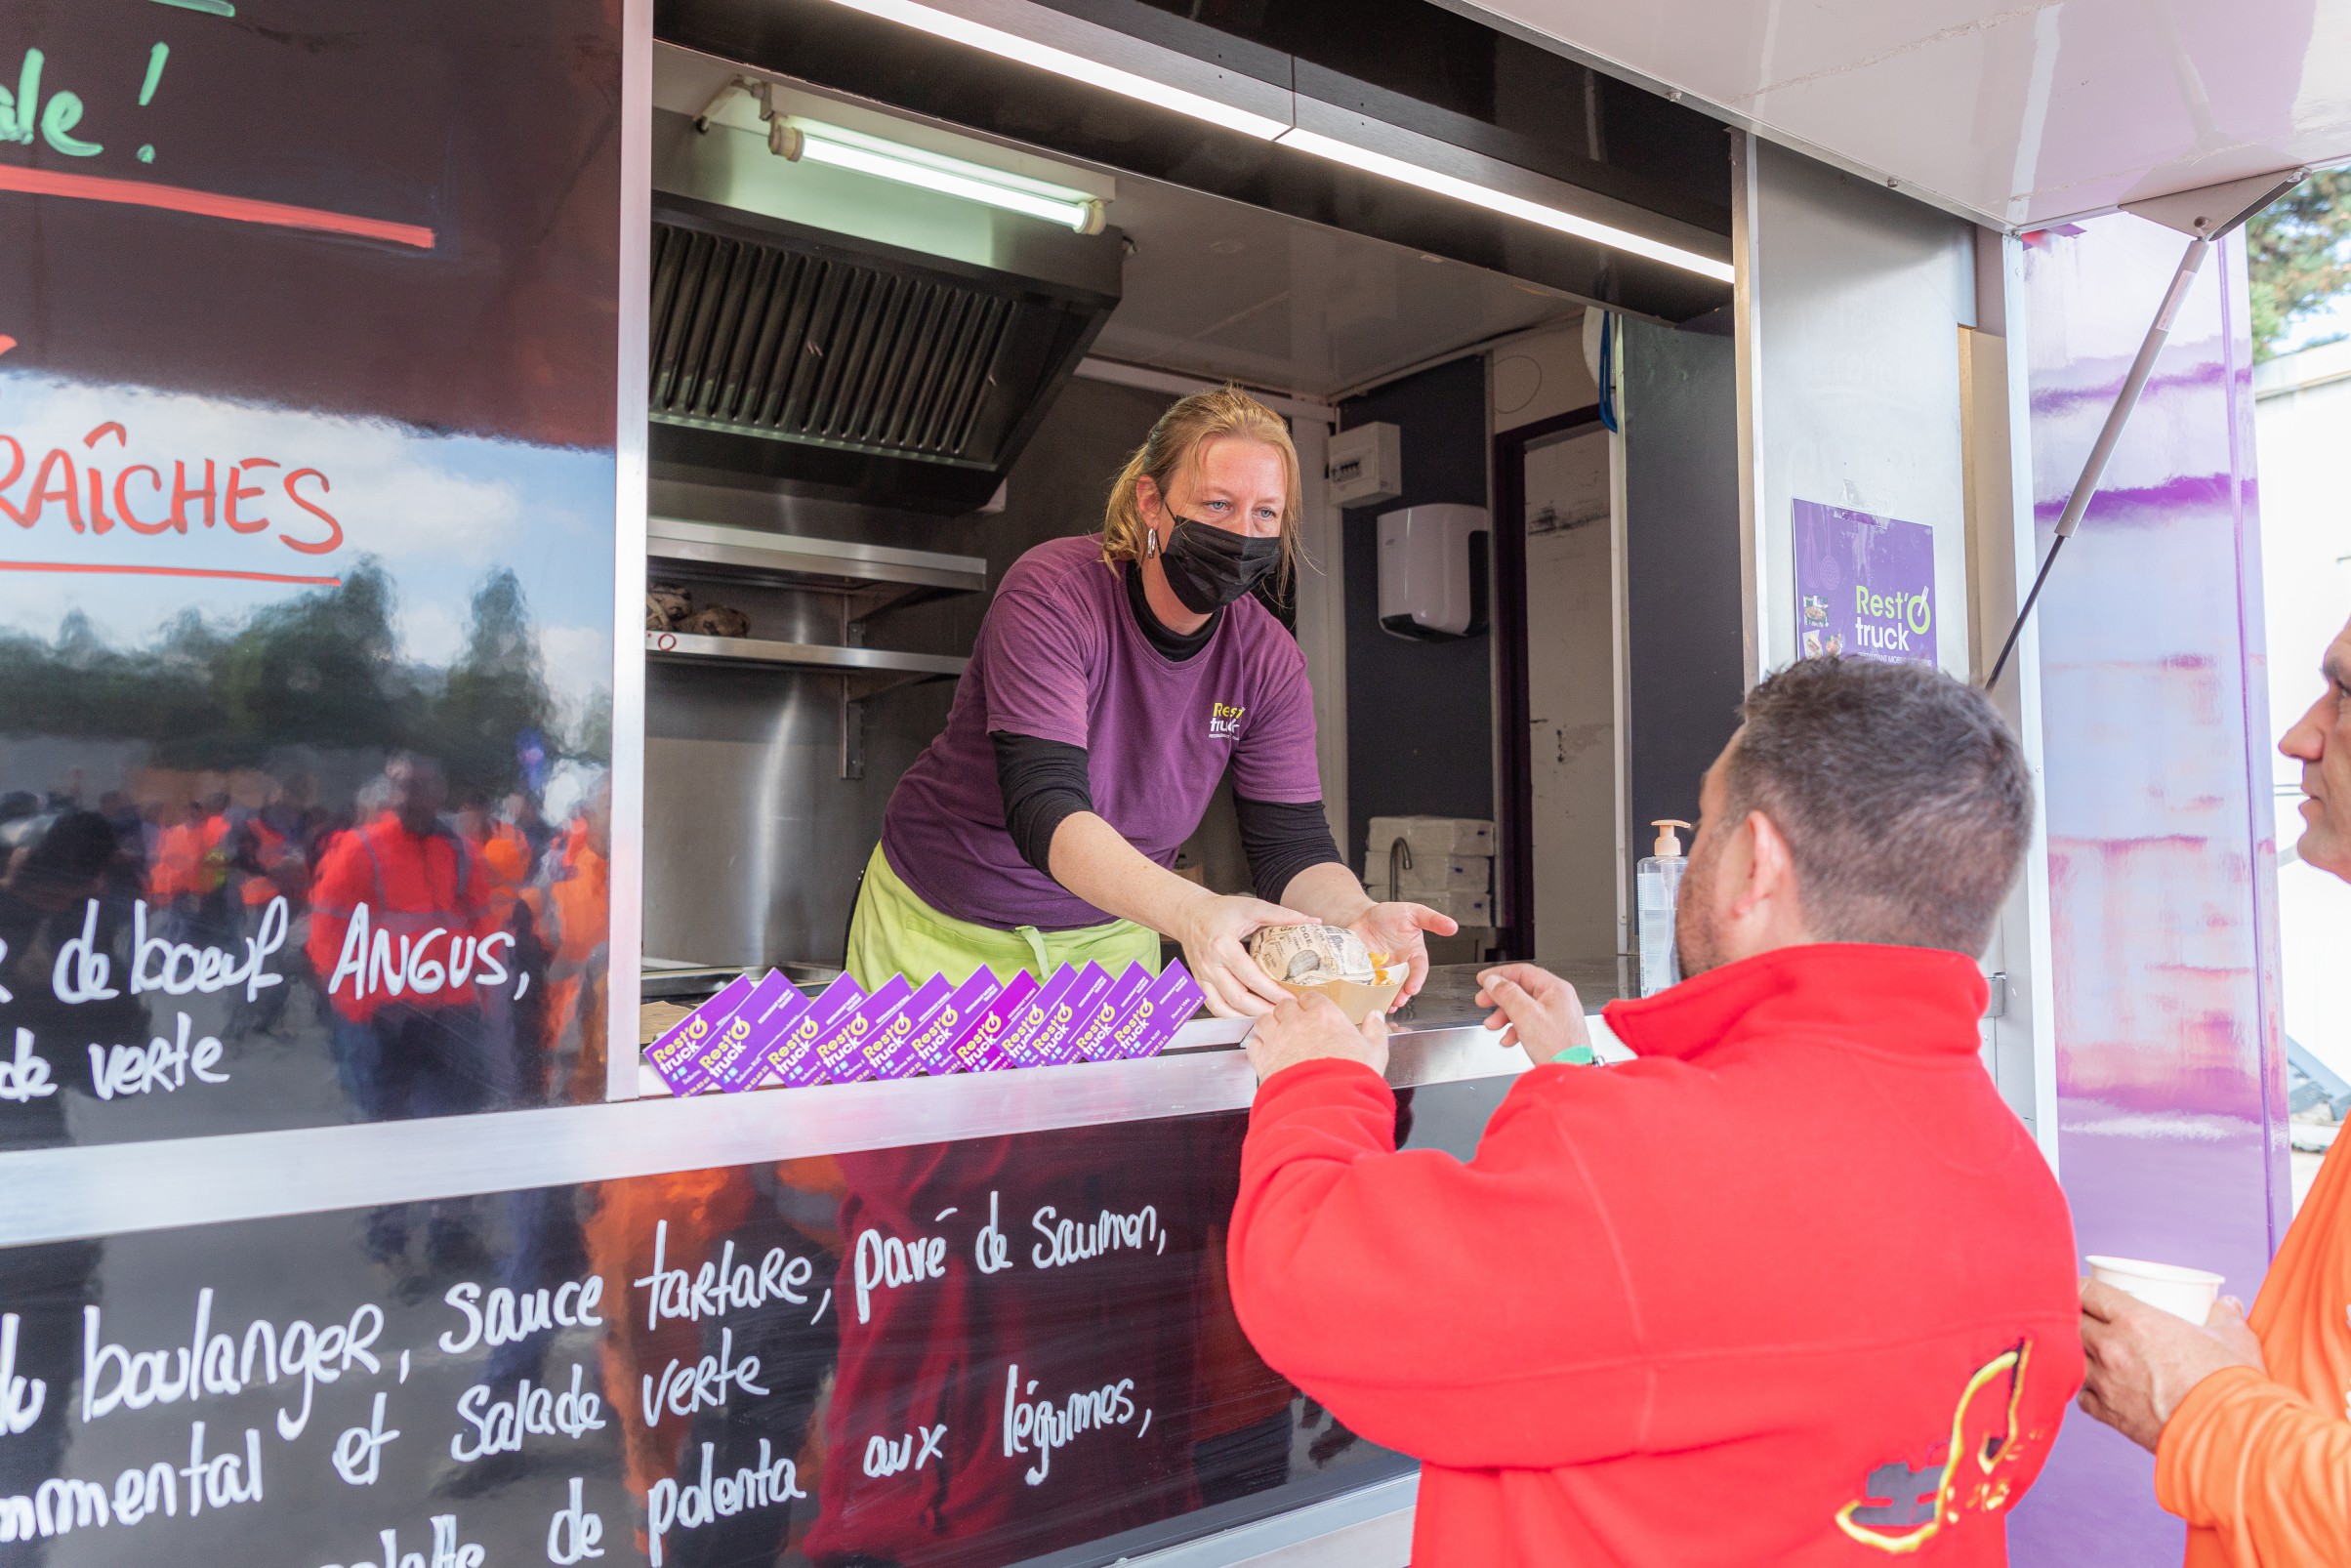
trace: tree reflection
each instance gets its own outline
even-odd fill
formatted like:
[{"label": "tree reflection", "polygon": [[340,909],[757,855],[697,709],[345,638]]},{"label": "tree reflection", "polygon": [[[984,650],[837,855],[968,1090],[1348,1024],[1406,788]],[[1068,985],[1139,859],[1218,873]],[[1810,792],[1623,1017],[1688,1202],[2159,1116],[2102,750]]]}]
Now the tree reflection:
[{"label": "tree reflection", "polygon": [[[527,600],[513,570],[487,572],[474,592],[466,644],[445,670],[404,657],[396,625],[397,594],[391,576],[372,559],[352,568],[338,587],[301,594],[254,612],[240,628],[224,629],[191,608],[144,648],[117,648],[101,638],[79,610],[64,615],[54,642],[21,633],[0,633],[0,734],[148,740],[154,765],[196,771],[265,767],[271,753],[290,746],[376,752],[409,749],[440,758],[456,793],[499,795],[522,783],[517,738],[561,732]],[[610,748],[607,708],[577,715],[572,756],[602,762]],[[5,783],[44,790],[53,781],[9,779]]]}]

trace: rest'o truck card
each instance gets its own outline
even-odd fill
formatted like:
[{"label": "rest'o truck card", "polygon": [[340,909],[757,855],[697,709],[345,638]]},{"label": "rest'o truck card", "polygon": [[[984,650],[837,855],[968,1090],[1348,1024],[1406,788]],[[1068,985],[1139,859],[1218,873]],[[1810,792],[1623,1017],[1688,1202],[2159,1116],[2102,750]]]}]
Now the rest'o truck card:
[{"label": "rest'o truck card", "polygon": [[754,1085],[771,1069],[769,1059],[771,1052],[792,1027],[811,1010],[812,1000],[796,984],[788,983],[763,1009],[756,1000],[745,1005],[741,1013],[752,1018],[749,1045]]},{"label": "rest'o truck card", "polygon": [[953,1071],[985,1071],[1000,1070],[1014,1065],[1000,1047],[1000,1038],[1017,1013],[1041,989],[1035,975],[1026,970],[1017,972],[949,1047]]},{"label": "rest'o truck card", "polygon": [[1091,962],[1076,972],[1033,1048],[1047,1064],[1063,1064],[1078,1059],[1078,1037],[1114,983],[1111,975],[1097,964]]},{"label": "rest'o truck card", "polygon": [[1198,1009],[1204,995],[1179,960],[1174,962],[1154,980],[1129,1014],[1114,1028],[1113,1038],[1120,1054],[1131,1058],[1156,1054]]},{"label": "rest'o truck card", "polygon": [[1027,1067],[1048,1064],[1040,1045],[1052,1028],[1055,1012],[1080,971],[1065,965],[1053,972],[1011,1020],[999,1042],[1003,1052],[1014,1066]]},{"label": "rest'o truck card", "polygon": [[893,974],[831,1030],[819,1035],[814,1048],[826,1081],[836,1083],[855,1082],[870,1075],[870,1066],[863,1049],[912,994],[913,986],[903,973]]},{"label": "rest'o truck card", "polygon": [[911,1050],[911,1037],[946,1003],[954,985],[944,974],[935,974],[922,984],[877,1030],[869,1035],[861,1048],[868,1066],[867,1076],[884,1081],[911,1076],[921,1064]]},{"label": "rest'o truck card", "polygon": [[780,971],[771,970],[758,982],[695,1057],[695,1065],[705,1079],[726,1093],[738,1093],[755,1086],[764,1072],[764,1064],[753,1049],[753,1038],[760,1018],[775,1006],[785,992],[795,990]]},{"label": "rest'o truck card", "polygon": [[814,1048],[818,1038],[843,1021],[865,1000],[865,992],[846,973],[836,978],[798,1018],[791,1028],[768,1048],[765,1064],[789,1087],[808,1087],[824,1081],[821,1064]]},{"label": "rest'o truck card", "polygon": [[908,1039],[908,1053],[923,1070],[936,1077],[962,1070],[961,1064],[952,1054],[951,1048],[1005,987],[992,971],[983,966],[952,992],[928,1018],[919,1021]]},{"label": "rest'o truck card", "polygon": [[1113,1033],[1119,1021],[1137,1004],[1156,976],[1143,965],[1136,963],[1107,988],[1090,1013],[1081,1018],[1070,1038],[1070,1059],[1096,1061],[1114,1059],[1118,1053],[1113,1044]]},{"label": "rest'o truck card", "polygon": [[641,1060],[653,1067],[678,1096],[697,1093],[712,1086],[711,1081],[696,1059],[754,989],[755,981],[742,974],[695,1009],[641,1052]]}]

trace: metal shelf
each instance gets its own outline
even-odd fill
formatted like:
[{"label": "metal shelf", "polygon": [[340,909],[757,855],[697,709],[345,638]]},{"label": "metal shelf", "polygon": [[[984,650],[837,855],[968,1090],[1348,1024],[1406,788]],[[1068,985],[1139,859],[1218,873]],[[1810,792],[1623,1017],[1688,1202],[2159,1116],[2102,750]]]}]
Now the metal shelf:
[{"label": "metal shelf", "polygon": [[885,692],[919,683],[961,677],[969,661],[964,657],[823,644],[649,632],[643,633],[646,657],[655,661],[709,666],[735,666],[836,676],[841,681],[841,778],[863,778],[863,702]]},{"label": "metal shelf", "polygon": [[969,661],[963,657],[846,646],[647,631],[643,634],[645,653],[655,658],[675,662],[745,665],[813,671],[841,675],[861,688],[854,695],[861,697],[908,684],[962,676]]},{"label": "metal shelf", "polygon": [[864,622],[883,611],[951,595],[986,592],[988,584],[984,557],[911,550],[800,536],[668,517],[648,517],[647,556],[663,575],[727,582],[744,582],[838,596],[844,600],[846,641],[860,641]]}]

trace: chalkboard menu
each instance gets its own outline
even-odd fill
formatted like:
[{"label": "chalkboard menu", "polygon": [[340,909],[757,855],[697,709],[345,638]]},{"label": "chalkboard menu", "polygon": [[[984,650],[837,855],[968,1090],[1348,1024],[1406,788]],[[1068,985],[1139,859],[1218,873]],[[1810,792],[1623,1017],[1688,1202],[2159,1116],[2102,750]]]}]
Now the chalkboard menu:
[{"label": "chalkboard menu", "polygon": [[[1408,1470],[1407,1461],[1361,1441],[1257,1359],[1233,1316],[1222,1262],[1246,1115],[1225,1113],[54,1245],[0,1254],[0,1568],[167,1562],[189,1568],[481,1568],[524,1563],[929,1568],[1100,1563]],[[1467,1148],[1506,1080],[1409,1091],[1406,1133],[1415,1145]]]},{"label": "chalkboard menu", "polygon": [[612,633],[620,123],[619,8],[595,0],[38,0],[0,8],[0,1149],[438,1114],[602,1096]]}]

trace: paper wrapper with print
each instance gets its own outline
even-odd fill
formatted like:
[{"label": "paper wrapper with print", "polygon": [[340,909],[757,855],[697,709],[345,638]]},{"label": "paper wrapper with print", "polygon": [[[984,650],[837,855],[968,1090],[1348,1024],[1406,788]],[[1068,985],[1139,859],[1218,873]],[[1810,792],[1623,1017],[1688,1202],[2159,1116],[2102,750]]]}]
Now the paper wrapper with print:
[{"label": "paper wrapper with print", "polygon": [[1335,1002],[1351,1024],[1359,1024],[1373,1012],[1384,1012],[1395,998],[1408,972],[1402,965],[1390,969],[1372,955],[1354,933],[1340,928],[1309,924],[1262,928],[1249,941],[1250,956],[1271,977],[1298,996],[1317,992]]}]

